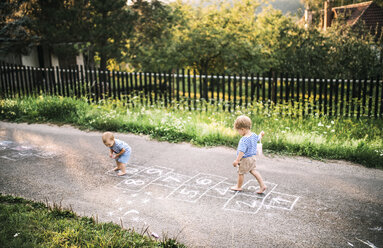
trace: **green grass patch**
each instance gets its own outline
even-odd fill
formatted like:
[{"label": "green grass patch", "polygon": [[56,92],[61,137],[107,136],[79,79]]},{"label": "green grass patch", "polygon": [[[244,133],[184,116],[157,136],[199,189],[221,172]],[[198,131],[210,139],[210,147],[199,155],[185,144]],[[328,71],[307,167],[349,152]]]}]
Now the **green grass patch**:
[{"label": "green grass patch", "polygon": [[52,206],[47,206],[46,204],[35,202],[12,196],[0,194],[0,224],[2,227],[0,230],[0,243],[2,248],[11,247],[17,248],[28,247],[130,247],[186,247],[173,239],[168,239],[160,241],[154,240],[147,236],[139,234],[131,230],[126,230],[115,224],[111,223],[96,223],[95,218],[84,217],[80,217],[70,210],[64,209],[56,205]]},{"label": "green grass patch", "polygon": [[383,120],[363,117],[359,119],[353,118],[320,116],[319,112],[304,117],[295,115],[299,106],[270,106],[259,103],[254,103],[246,108],[237,107],[233,112],[222,111],[222,106],[211,105],[203,102],[197,102],[197,110],[188,110],[187,101],[172,102],[170,106],[165,107],[163,102],[150,106],[142,105],[137,98],[132,98],[128,104],[114,100],[91,103],[84,99],[79,99],[45,96],[34,98],[10,99],[0,100],[0,119],[19,122],[49,122],[61,124],[67,123],[86,129],[103,131],[128,132],[139,134],[147,134],[156,139],[177,142],[185,141],[202,146],[212,146],[223,145],[235,148],[240,138],[233,128],[233,123],[237,116],[244,114],[248,115],[253,121],[253,131],[257,133],[264,129],[266,135],[263,141],[263,146],[266,152],[274,153],[306,156],[316,159],[340,159],[358,163],[368,167],[383,169]]}]

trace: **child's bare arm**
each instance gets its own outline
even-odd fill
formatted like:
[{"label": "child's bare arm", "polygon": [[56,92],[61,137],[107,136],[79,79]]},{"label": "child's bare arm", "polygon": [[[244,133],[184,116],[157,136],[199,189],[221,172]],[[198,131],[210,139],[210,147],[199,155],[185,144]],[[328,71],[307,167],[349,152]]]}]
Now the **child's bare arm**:
[{"label": "child's bare arm", "polygon": [[244,153],[243,152],[239,152],[237,157],[235,161],[234,159],[233,165],[234,167],[238,166],[239,163],[241,159],[244,155]]},{"label": "child's bare arm", "polygon": [[261,131],[259,135],[261,136],[262,139],[265,134],[264,131]]},{"label": "child's bare arm", "polygon": [[121,153],[116,154],[116,157],[120,157],[125,151],[124,147],[120,152]]}]

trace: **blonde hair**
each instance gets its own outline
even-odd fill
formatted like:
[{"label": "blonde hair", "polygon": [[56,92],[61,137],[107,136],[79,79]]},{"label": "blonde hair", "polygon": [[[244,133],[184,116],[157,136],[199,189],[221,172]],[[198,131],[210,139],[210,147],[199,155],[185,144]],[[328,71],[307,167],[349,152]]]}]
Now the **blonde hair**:
[{"label": "blonde hair", "polygon": [[105,144],[107,141],[111,141],[114,140],[114,135],[110,132],[104,132],[102,136],[102,139]]},{"label": "blonde hair", "polygon": [[250,130],[252,126],[252,122],[250,118],[244,115],[238,117],[237,118],[234,123],[234,129],[238,130],[244,128],[244,129],[248,129]]}]

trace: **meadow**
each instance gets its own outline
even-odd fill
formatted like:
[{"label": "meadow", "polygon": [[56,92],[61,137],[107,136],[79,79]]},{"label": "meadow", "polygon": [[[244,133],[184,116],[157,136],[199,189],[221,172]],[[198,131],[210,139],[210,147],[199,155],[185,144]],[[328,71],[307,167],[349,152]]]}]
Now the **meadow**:
[{"label": "meadow", "polygon": [[189,109],[188,100],[173,101],[165,105],[162,101],[151,105],[145,104],[145,100],[136,95],[128,96],[129,102],[113,99],[107,99],[96,101],[91,101],[86,98],[76,99],[72,98],[40,95],[36,97],[13,98],[0,100],[0,119],[8,121],[38,123],[71,124],[82,129],[131,133],[149,135],[153,138],[173,142],[189,142],[198,146],[221,146],[236,147],[240,137],[233,128],[234,121],[238,115],[248,115],[253,121],[253,132],[258,133],[263,130],[266,134],[262,141],[265,154],[295,155],[308,157],[321,160],[330,159],[344,160],[357,163],[370,168],[383,168],[383,120],[370,118],[363,116],[359,118],[321,115],[318,109],[307,110],[311,113],[303,116],[298,114],[303,106],[282,104],[276,105],[254,102],[246,106],[232,108],[230,112],[219,103],[213,104],[202,101],[192,102],[197,107],[193,110]]}]

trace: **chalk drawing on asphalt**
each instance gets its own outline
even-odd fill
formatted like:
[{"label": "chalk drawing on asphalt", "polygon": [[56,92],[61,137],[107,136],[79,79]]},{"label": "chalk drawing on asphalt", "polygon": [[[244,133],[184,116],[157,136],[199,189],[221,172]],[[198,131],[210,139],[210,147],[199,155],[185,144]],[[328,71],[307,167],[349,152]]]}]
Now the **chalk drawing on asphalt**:
[{"label": "chalk drawing on asphalt", "polygon": [[31,146],[32,145],[19,144],[16,142],[4,140],[5,141],[0,141],[0,159],[3,159],[13,161],[17,161],[25,159],[29,159],[33,157],[48,159],[56,157],[56,153],[48,151],[44,151],[42,148]]},{"label": "chalk drawing on asphalt", "polygon": [[[147,196],[158,199],[168,199],[193,203],[198,202],[202,197],[223,199],[227,201],[223,205],[222,209],[226,211],[232,211],[249,214],[255,214],[264,209],[275,209],[292,211],[300,196],[298,196],[275,191],[278,185],[271,182],[265,182],[268,188],[263,194],[257,194],[256,192],[259,188],[258,182],[253,179],[248,181],[244,184],[242,192],[234,192],[228,189],[235,183],[230,181],[226,178],[221,176],[203,173],[199,173],[193,176],[189,176],[174,172],[174,170],[166,167],[156,166],[147,167],[143,166],[129,164],[127,168],[132,167],[129,174],[119,178],[123,179],[115,187],[126,192],[132,192],[131,197],[136,197],[141,190]],[[117,173],[109,170],[106,174],[113,176]],[[142,203],[148,203],[150,200],[146,197]]]}]

